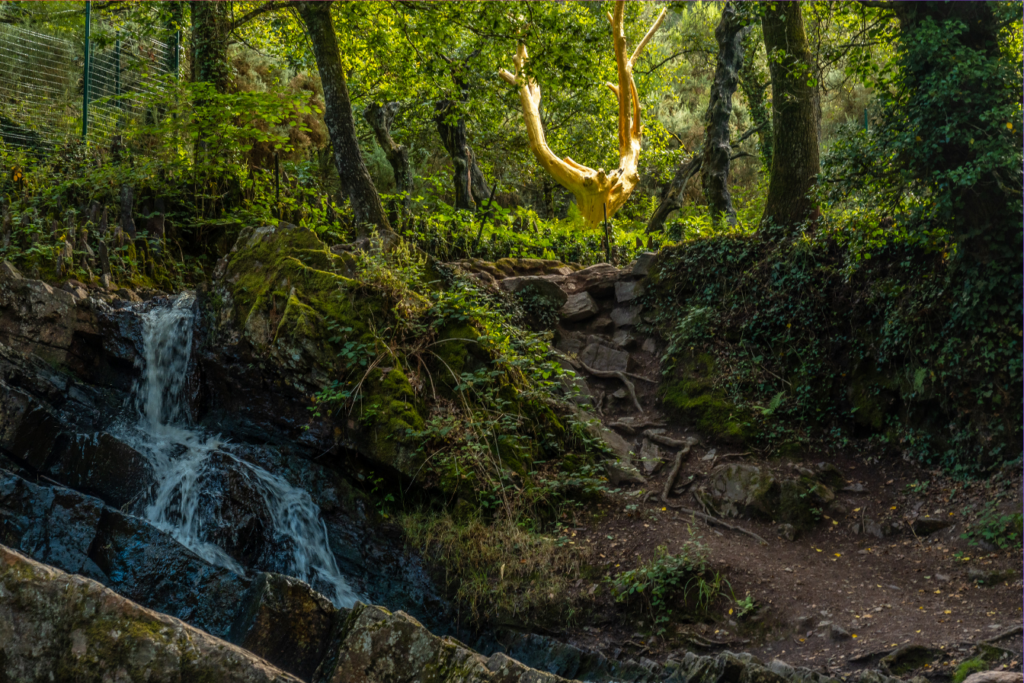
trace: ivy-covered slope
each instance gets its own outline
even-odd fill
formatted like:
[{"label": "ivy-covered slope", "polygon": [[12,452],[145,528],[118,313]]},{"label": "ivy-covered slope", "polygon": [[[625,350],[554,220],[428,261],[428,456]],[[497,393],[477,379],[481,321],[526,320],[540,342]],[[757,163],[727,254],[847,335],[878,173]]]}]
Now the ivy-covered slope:
[{"label": "ivy-covered slope", "polygon": [[1017,292],[1007,292],[986,325],[972,325],[954,314],[971,288],[964,271],[944,254],[894,244],[877,251],[869,261],[852,262],[850,252],[826,236],[782,244],[751,237],[725,236],[681,244],[661,252],[647,294],[648,304],[658,311],[656,325],[670,344],[664,362],[663,402],[689,416],[706,431],[733,438],[754,438],[778,454],[803,450],[811,440],[843,445],[850,437],[868,437],[888,451],[967,473],[1021,457],[1021,357],[1020,300]]}]

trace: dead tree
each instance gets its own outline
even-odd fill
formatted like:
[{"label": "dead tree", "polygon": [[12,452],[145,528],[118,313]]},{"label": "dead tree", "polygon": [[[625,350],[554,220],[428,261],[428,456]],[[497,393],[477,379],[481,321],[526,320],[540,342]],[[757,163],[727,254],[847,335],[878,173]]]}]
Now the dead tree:
[{"label": "dead tree", "polygon": [[539,111],[541,96],[540,88],[536,81],[524,75],[524,66],[528,57],[526,47],[521,44],[514,59],[516,75],[502,69],[498,74],[509,83],[518,85],[530,147],[542,167],[556,180],[574,194],[579,211],[591,226],[598,226],[606,213],[610,217],[625,203],[639,181],[637,166],[641,147],[642,131],[639,100],[632,74],[634,64],[663,21],[668,10],[663,10],[632,53],[628,54],[623,25],[624,1],[617,0],[613,14],[608,16],[612,29],[618,76],[618,85],[606,84],[618,99],[618,130],[620,165],[609,174],[602,169],[595,170],[578,163],[568,157],[558,158],[547,144]]}]

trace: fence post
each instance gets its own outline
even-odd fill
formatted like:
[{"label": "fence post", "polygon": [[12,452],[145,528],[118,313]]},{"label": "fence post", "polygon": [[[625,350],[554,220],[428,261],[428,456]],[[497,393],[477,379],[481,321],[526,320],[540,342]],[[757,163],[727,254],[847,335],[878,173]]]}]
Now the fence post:
[{"label": "fence post", "polygon": [[605,240],[606,262],[610,264],[611,262],[611,240],[609,227],[607,213],[607,208],[606,204],[603,204],[604,220]]},{"label": "fence post", "polygon": [[83,141],[87,140],[88,130],[88,121],[90,74],[90,57],[91,47],[90,43],[91,21],[91,0],[86,0],[85,5],[85,21],[84,54],[83,90],[82,135]]},{"label": "fence post", "polygon": [[121,48],[120,29],[118,29],[116,33],[117,37],[115,43],[115,97],[119,108],[123,110],[123,103],[120,98],[121,92]]}]

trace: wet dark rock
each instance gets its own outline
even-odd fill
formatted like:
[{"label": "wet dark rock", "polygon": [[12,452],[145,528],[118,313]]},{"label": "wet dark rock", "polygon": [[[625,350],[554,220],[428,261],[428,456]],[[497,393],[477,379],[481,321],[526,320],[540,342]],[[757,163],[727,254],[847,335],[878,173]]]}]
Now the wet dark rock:
[{"label": "wet dark rock", "polygon": [[652,683],[662,678],[660,667],[648,668],[636,663],[627,663],[607,658],[601,653],[581,648],[538,634],[524,634],[500,630],[496,635],[496,646],[476,646],[479,651],[490,656],[488,667],[495,672],[494,665],[509,658],[523,665],[568,679],[599,682],[625,680],[640,683]]},{"label": "wet dark rock", "polygon": [[101,517],[90,557],[108,578],[108,586],[127,598],[149,608],[181,619],[218,637],[225,637],[236,620],[237,613],[244,607],[243,598],[252,581],[229,570],[212,566],[170,537],[142,521],[106,507]]},{"label": "wet dark rock", "polygon": [[70,293],[56,289],[44,282],[23,277],[14,267],[7,264],[0,272],[0,342],[18,347],[39,356],[49,362],[64,363],[77,321],[76,300]]},{"label": "wet dark rock", "polygon": [[271,514],[262,496],[251,479],[248,471],[225,452],[214,452],[205,462],[202,471],[196,481],[196,486],[203,491],[198,512],[205,522],[206,540],[218,546],[243,566],[267,569],[274,562],[267,556],[274,554],[271,546],[273,539],[268,537],[267,521],[271,520]]},{"label": "wet dark rock", "polygon": [[47,407],[26,392],[9,386],[0,381],[0,450],[20,465],[25,466],[35,471],[43,470],[49,463],[56,442],[62,431],[62,426],[59,420]]},{"label": "wet dark rock", "polygon": [[254,579],[246,607],[232,628],[228,640],[265,659],[272,664],[307,681],[312,680],[314,672],[326,653],[332,631],[338,618],[345,619],[349,610],[338,610],[328,600],[301,581],[278,574],[262,573]]},{"label": "wet dark rock", "polygon": [[279,670],[250,653],[170,617],[147,610],[87,578],[54,570],[0,545],[0,679],[14,681],[73,680],[77,681],[144,680],[154,683],[179,683],[183,681],[218,681],[222,683],[296,683],[300,680]]},{"label": "wet dark rock", "polygon": [[103,508],[101,501],[65,488],[52,488],[33,484],[9,472],[0,469],[0,543],[17,550],[34,559],[68,572],[82,574],[98,580],[106,579],[88,555]]},{"label": "wet dark rock", "polygon": [[46,474],[60,483],[87,494],[96,496],[111,506],[120,508],[142,499],[153,480],[152,468],[143,456],[131,447],[106,432],[90,434],[61,434],[56,441]]}]

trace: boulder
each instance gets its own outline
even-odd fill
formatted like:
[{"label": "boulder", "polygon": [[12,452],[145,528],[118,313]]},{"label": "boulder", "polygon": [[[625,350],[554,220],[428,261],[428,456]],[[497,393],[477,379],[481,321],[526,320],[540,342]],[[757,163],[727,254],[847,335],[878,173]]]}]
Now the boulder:
[{"label": "boulder", "polygon": [[552,276],[522,276],[506,278],[498,282],[501,289],[511,294],[525,296],[530,295],[549,300],[554,307],[560,308],[567,302],[568,296],[559,286],[566,276],[554,275]]},{"label": "boulder", "polygon": [[615,308],[611,311],[610,316],[616,327],[628,327],[635,326],[640,323],[641,306],[625,306]]},{"label": "boulder", "polygon": [[585,320],[596,315],[599,311],[599,307],[589,292],[583,292],[569,295],[565,303],[560,310],[559,314],[562,319],[568,322],[576,322]]},{"label": "boulder", "polygon": [[642,282],[637,280],[620,280],[615,283],[615,296],[618,303],[626,303],[634,300],[641,296],[645,290]]},{"label": "boulder", "polygon": [[642,276],[647,276],[658,254],[654,252],[643,252],[638,254],[631,271],[633,275]]},{"label": "boulder", "polygon": [[14,681],[70,680],[81,681],[148,681],[152,683],[210,680],[225,683],[297,683],[301,680],[278,669],[250,653],[171,617],[145,609],[90,579],[52,569],[0,545],[0,679]]},{"label": "boulder", "polygon": [[87,555],[94,538],[103,507],[102,501],[64,488],[51,488],[33,484],[5,470],[0,470],[0,543],[17,550],[38,561],[55,566],[64,571],[85,575],[98,580],[105,580],[103,574]]},{"label": "boulder", "polygon": [[611,347],[596,343],[590,343],[585,347],[580,355],[580,360],[589,368],[600,371],[616,371],[625,372],[628,366],[629,356],[627,352],[615,349]]},{"label": "boulder", "polygon": [[622,271],[609,264],[603,263],[594,265],[576,272],[566,277],[563,286],[569,294],[586,291],[596,298],[600,298],[612,294],[615,282],[621,277]]},{"label": "boulder", "polygon": [[228,640],[265,659],[272,664],[304,680],[312,680],[317,667],[326,653],[332,631],[339,616],[343,619],[349,611],[336,609],[325,597],[314,591],[306,584],[293,578],[277,574],[261,573],[254,581],[248,597],[248,604],[233,626]]},{"label": "boulder", "polygon": [[116,510],[104,508],[89,556],[108,578],[107,585],[125,597],[147,607],[183,620],[218,637],[226,637],[243,606],[243,597],[253,581],[227,569],[213,566],[170,537],[139,519],[125,515]]},{"label": "boulder", "polygon": [[394,681],[413,683],[554,683],[564,679],[531,669],[498,652],[487,659],[454,639],[437,637],[405,612],[390,612],[380,607],[356,604],[332,645],[328,656],[317,673],[317,681],[323,683],[390,683]]},{"label": "boulder", "polygon": [[708,476],[707,483],[698,489],[698,494],[706,504],[715,509],[719,515],[726,517],[738,517],[742,515],[751,515],[771,518],[774,513],[772,495],[778,486],[774,477],[757,466],[742,464],[727,464],[715,468]]},{"label": "boulder", "polygon": [[76,300],[70,293],[55,289],[45,282],[25,278],[10,263],[6,263],[0,271],[0,342],[17,346],[50,362],[61,364],[65,361],[77,323]]},{"label": "boulder", "polygon": [[55,415],[39,401],[24,391],[12,387],[0,381],[0,450],[9,456],[18,464],[36,471],[44,469],[48,464],[55,444],[62,431],[62,425]]},{"label": "boulder", "polygon": [[112,507],[121,508],[141,499],[147,491],[153,480],[152,468],[148,461],[137,451],[108,433],[103,432],[91,434],[61,434],[56,441],[46,472],[49,477],[71,488],[99,498]]}]

